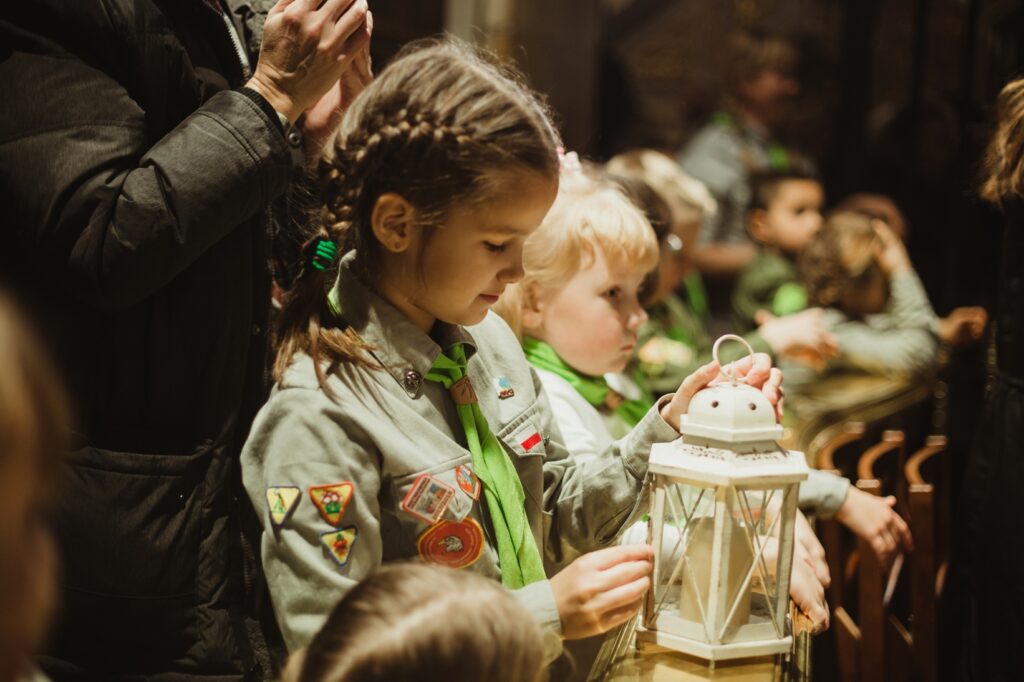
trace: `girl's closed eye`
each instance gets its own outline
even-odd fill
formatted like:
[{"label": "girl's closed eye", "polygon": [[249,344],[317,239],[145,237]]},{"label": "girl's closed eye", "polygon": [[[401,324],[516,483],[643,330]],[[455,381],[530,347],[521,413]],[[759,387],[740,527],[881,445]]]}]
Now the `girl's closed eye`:
[{"label": "girl's closed eye", "polygon": [[507,243],[501,243],[501,244],[490,242],[484,242],[484,245],[487,250],[494,253],[500,253],[504,252],[507,247]]}]

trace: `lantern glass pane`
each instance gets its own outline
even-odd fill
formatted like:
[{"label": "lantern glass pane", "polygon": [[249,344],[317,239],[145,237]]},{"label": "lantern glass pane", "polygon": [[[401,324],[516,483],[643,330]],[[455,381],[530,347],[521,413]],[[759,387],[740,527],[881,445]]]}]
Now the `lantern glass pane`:
[{"label": "lantern glass pane", "polygon": [[658,628],[676,630],[681,636],[713,643],[726,643],[746,639],[740,631],[747,625],[758,625],[749,635],[759,638],[782,635],[777,626],[774,572],[777,543],[771,536],[777,535],[779,514],[771,511],[779,507],[780,491],[776,489],[738,489],[730,486],[704,487],[666,480],[659,566],[655,572],[654,613]]}]

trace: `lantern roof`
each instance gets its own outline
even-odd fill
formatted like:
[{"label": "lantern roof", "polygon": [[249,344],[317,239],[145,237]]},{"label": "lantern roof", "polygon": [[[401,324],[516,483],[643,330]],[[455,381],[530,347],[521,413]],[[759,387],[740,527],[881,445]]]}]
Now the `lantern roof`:
[{"label": "lantern roof", "polygon": [[[803,453],[783,449],[775,442],[783,435],[783,428],[776,420],[775,408],[760,390],[741,382],[729,365],[723,368],[727,380],[698,391],[690,401],[687,414],[682,417],[680,431],[683,437],[671,443],[654,445],[649,470],[698,483],[721,485],[726,484],[769,485],[782,484],[807,479],[807,466]],[[743,342],[752,356],[753,350],[741,336],[725,335],[716,341],[713,352],[716,361],[721,343],[727,340]]]}]

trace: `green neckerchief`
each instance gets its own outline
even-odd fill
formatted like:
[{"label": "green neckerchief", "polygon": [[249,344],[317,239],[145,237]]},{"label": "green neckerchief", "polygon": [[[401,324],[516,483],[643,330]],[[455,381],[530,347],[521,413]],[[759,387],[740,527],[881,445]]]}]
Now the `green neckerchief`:
[{"label": "green neckerchief", "polygon": [[466,373],[467,362],[464,346],[460,343],[438,356],[425,378],[441,384],[450,391],[466,436],[467,446],[471,453],[474,469],[482,484],[495,535],[503,584],[511,589],[517,589],[529,584],[546,579],[541,555],[529,525],[525,510],[525,494],[516,469],[492,432],[480,408]]},{"label": "green neckerchief", "polygon": [[609,407],[631,427],[639,423],[653,405],[653,399],[628,400],[610,388],[603,377],[594,377],[583,375],[566,364],[549,344],[530,337],[524,337],[522,344],[527,359],[536,368],[548,371],[564,379],[589,403],[595,407]]}]

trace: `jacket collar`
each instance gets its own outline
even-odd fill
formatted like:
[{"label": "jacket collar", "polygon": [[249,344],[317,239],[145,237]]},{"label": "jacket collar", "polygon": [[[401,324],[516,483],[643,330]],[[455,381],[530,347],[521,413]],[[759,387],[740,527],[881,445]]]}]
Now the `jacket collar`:
[{"label": "jacket collar", "polygon": [[339,275],[330,297],[338,303],[343,319],[371,349],[371,354],[412,398],[419,394],[425,376],[441,353],[457,343],[465,344],[467,359],[476,352],[476,344],[471,334],[463,326],[437,321],[429,335],[420,330],[400,311],[376,293],[359,278],[353,268],[356,254],[353,250],[342,258],[339,268]]}]

